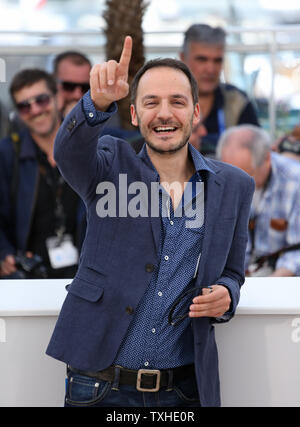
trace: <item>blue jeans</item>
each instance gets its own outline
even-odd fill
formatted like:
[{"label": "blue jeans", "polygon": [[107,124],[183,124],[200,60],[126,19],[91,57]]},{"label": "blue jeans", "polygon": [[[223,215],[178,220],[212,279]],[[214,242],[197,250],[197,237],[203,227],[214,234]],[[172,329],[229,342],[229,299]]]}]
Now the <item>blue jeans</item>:
[{"label": "blue jeans", "polygon": [[197,388],[196,381],[194,377],[187,378],[173,385],[171,389],[167,389],[167,387],[163,387],[157,392],[146,392],[138,391],[135,386],[129,385],[112,384],[112,383],[72,372],[69,371],[66,386],[65,407],[199,407],[200,405]]}]

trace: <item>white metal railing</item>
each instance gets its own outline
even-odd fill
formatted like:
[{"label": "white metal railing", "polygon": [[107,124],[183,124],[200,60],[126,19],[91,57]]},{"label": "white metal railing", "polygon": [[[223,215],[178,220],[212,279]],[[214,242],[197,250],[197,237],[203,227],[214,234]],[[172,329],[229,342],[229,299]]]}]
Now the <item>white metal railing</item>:
[{"label": "white metal railing", "polygon": [[[44,31],[0,31],[0,56],[21,55],[54,55],[73,46],[89,55],[93,55],[101,60],[105,55],[105,35],[100,31],[86,31],[82,32],[72,31],[60,31],[56,32]],[[271,68],[271,87],[269,99],[269,127],[272,138],[275,136],[276,124],[276,110],[274,92],[274,85],[276,72],[275,67],[276,58],[279,52],[286,51],[300,51],[300,36],[298,41],[282,42],[278,39],[278,35],[289,34],[294,37],[300,34],[300,25],[293,25],[289,26],[279,26],[263,28],[249,28],[231,27],[226,29],[228,36],[227,52],[250,53],[265,53],[269,55]],[[146,57],[156,55],[178,55],[179,50],[183,39],[183,31],[167,31],[155,32],[147,31],[144,36],[145,50]],[[263,36],[264,41],[257,41],[253,43],[240,43],[230,41],[230,36],[243,35],[248,34],[255,38],[258,34]]]}]

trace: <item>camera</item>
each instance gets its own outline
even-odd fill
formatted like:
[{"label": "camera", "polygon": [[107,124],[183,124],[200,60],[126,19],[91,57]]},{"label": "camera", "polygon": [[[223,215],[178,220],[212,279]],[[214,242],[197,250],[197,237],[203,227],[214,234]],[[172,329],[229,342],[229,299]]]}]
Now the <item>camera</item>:
[{"label": "camera", "polygon": [[278,149],[280,153],[287,152],[294,153],[292,154],[300,155],[300,140],[290,136],[286,136],[288,137],[283,138],[278,146]]},{"label": "camera", "polygon": [[20,279],[31,279],[46,278],[48,277],[47,272],[47,268],[43,263],[43,259],[39,255],[35,254],[31,257],[21,254],[15,255],[15,261],[17,272],[16,272]]}]

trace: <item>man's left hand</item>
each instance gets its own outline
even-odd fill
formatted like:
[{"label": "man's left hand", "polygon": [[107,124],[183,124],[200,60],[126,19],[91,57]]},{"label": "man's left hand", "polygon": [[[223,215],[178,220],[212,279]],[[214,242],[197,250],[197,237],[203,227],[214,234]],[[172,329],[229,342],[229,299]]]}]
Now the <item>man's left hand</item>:
[{"label": "man's left hand", "polygon": [[193,304],[190,306],[189,317],[220,317],[229,310],[231,301],[230,293],[226,287],[222,285],[212,285],[211,288],[203,288],[202,295],[196,296],[193,300]]}]

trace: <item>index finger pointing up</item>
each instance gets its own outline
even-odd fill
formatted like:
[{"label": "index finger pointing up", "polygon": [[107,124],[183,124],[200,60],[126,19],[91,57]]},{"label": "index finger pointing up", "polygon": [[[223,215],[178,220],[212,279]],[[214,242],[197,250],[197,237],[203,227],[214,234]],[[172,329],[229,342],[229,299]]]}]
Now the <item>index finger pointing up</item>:
[{"label": "index finger pointing up", "polygon": [[130,36],[126,36],[125,40],[124,41],[123,49],[121,55],[119,63],[119,68],[120,74],[128,74],[128,71],[131,58],[132,50],[132,39]]}]

